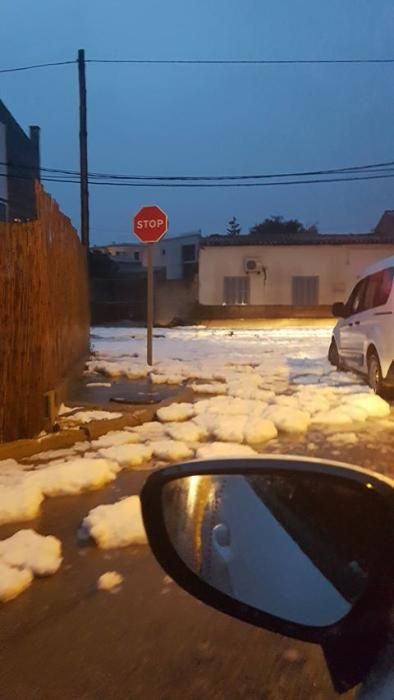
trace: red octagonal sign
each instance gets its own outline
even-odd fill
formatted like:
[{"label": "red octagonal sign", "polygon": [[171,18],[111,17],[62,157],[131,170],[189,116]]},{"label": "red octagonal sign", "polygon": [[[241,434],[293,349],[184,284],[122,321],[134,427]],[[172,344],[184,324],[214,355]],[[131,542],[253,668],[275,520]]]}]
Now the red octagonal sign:
[{"label": "red octagonal sign", "polygon": [[146,206],[141,208],[134,218],[133,223],[133,229],[135,234],[142,243],[155,243],[161,240],[168,230],[168,216],[157,206]]}]

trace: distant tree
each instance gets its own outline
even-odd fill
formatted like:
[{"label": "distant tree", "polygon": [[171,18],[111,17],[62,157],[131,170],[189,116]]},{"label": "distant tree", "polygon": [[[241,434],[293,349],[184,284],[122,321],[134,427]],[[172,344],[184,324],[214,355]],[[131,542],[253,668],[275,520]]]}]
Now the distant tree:
[{"label": "distant tree", "polygon": [[106,254],[101,251],[95,250],[90,250],[88,259],[89,263],[89,273],[91,277],[100,278],[110,277],[116,274],[117,269],[117,265],[111,260],[110,256]]},{"label": "distant tree", "polygon": [[241,227],[237,220],[235,216],[229,221],[227,229],[227,234],[230,236],[236,236],[240,235],[241,231]]},{"label": "distant tree", "polygon": [[250,235],[259,238],[263,238],[266,236],[274,236],[289,235],[300,236],[317,234],[318,230],[316,226],[305,227],[298,219],[285,220],[282,216],[272,216],[267,218],[261,223],[257,224],[250,229]]}]

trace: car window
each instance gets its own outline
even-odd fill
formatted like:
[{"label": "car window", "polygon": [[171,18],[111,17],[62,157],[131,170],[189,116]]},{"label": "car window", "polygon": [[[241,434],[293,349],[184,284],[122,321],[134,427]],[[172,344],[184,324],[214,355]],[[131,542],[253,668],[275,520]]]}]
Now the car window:
[{"label": "car window", "polygon": [[390,296],[393,284],[394,276],[394,267],[382,271],[378,273],[379,278],[378,283],[376,287],[374,299],[374,307],[382,306],[386,304]]},{"label": "car window", "polygon": [[366,310],[374,308],[376,304],[376,300],[379,288],[381,281],[381,274],[382,273],[378,272],[366,278],[366,283],[365,292],[362,305],[362,310]]},{"label": "car window", "polygon": [[367,283],[369,278],[365,278],[360,281],[353,290],[346,305],[346,315],[349,316],[357,313],[363,310],[364,298]]}]

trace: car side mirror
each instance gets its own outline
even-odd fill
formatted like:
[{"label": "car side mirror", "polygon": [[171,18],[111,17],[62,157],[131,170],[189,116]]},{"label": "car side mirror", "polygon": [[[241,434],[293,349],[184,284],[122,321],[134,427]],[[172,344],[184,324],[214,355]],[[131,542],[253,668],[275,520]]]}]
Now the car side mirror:
[{"label": "car side mirror", "polygon": [[154,554],[168,574],[184,588],[206,603],[243,620],[308,641],[320,640],[323,631],[328,633],[360,603],[390,556],[390,523],[393,519],[392,504],[394,489],[371,474],[331,463],[294,459],[268,457],[259,459],[193,462],[155,472],[148,478],[141,495],[143,517],[148,539]]},{"label": "car side mirror", "polygon": [[192,595],[210,606],[241,620],[299,640],[321,644],[335,688],[341,693],[362,681],[387,636],[393,599],[393,580],[394,482],[371,472],[322,460],[268,456],[259,458],[196,461],[159,470],[149,476],[141,492],[142,515],[149,543],[155,557],[171,578]]},{"label": "car side mirror", "polygon": [[346,316],[346,307],[344,303],[342,302],[338,302],[333,304],[332,309],[332,313],[334,317],[339,318],[345,318]]}]

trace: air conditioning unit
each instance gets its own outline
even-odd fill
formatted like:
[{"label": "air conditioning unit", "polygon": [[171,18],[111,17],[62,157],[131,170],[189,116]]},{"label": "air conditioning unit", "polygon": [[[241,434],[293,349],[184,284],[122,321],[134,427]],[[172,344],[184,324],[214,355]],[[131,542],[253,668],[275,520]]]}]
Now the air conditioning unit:
[{"label": "air conditioning unit", "polygon": [[256,273],[260,274],[262,272],[263,268],[262,262],[260,258],[245,258],[244,261],[244,271],[248,274],[252,273]]}]

